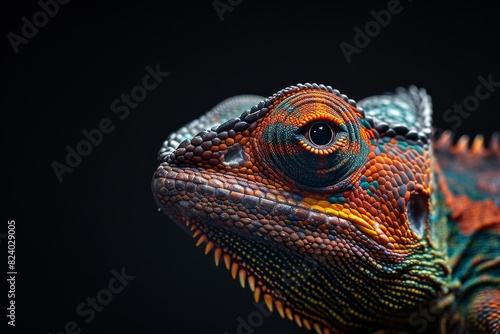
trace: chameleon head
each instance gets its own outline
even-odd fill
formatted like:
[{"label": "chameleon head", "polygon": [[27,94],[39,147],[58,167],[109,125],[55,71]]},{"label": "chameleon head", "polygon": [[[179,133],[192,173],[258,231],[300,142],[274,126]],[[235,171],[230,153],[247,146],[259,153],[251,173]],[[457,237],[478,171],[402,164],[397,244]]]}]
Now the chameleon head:
[{"label": "chameleon head", "polygon": [[395,329],[404,327],[410,308],[425,303],[443,293],[444,282],[449,271],[432,241],[430,227],[431,186],[429,156],[430,104],[425,93],[414,88],[360,101],[364,108],[327,85],[300,84],[280,91],[224,123],[194,135],[180,143],[169,144],[162,150],[161,163],[153,176],[152,189],[159,207],[170,217],[199,237],[197,244],[206,243],[206,253],[214,251],[216,264],[222,259],[234,277],[253,291],[256,300],[263,299],[268,306],[301,326],[321,332],[372,330],[391,321]]}]

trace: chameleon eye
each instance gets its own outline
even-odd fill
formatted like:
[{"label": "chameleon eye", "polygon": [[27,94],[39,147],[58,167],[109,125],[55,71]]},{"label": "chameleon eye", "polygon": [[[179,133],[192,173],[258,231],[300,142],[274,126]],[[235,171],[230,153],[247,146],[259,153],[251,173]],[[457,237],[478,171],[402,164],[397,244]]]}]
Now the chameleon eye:
[{"label": "chameleon eye", "polygon": [[323,122],[314,122],[308,129],[305,134],[305,136],[313,145],[318,146],[325,146],[331,144],[335,136],[336,132],[334,128],[330,124]]},{"label": "chameleon eye", "polygon": [[288,96],[272,107],[261,130],[257,130],[255,145],[259,162],[263,164],[263,169],[281,183],[288,182],[287,186],[305,190],[334,192],[343,190],[349,185],[353,176],[363,165],[368,153],[368,148],[364,131],[364,125],[360,124],[360,116],[355,108],[347,102],[343,98],[332,93],[317,90],[312,92],[301,92]]}]

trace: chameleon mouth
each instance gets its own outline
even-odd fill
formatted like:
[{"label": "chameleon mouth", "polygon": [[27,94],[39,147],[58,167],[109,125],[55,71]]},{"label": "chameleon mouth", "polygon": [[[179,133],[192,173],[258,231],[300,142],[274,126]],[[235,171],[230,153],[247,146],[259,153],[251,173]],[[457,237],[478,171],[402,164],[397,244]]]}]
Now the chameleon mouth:
[{"label": "chameleon mouth", "polygon": [[[269,230],[266,236],[263,225],[256,220],[243,226],[246,217],[235,216],[231,219],[231,209],[226,208],[226,212],[217,212],[222,201],[229,198],[249,208],[264,207],[271,212],[284,211],[284,205],[280,203],[281,198],[274,201],[241,192],[241,186],[236,182],[224,189],[215,187],[217,181],[201,178],[199,170],[181,169],[173,168],[165,164],[156,171],[152,184],[152,189],[161,210],[196,239],[196,247],[204,246],[204,255],[213,254],[216,267],[222,262],[234,280],[238,280],[243,289],[247,287],[252,291],[255,302],[263,301],[272,313],[275,309],[280,316],[296,322],[298,326],[320,334],[332,334],[329,324],[325,320],[327,316],[322,317],[307,315],[292,309],[291,305],[296,304],[287,301],[281,293],[286,288],[279,283],[284,273],[272,266],[277,258],[283,268],[288,264],[295,271],[304,273],[311,269],[303,255],[293,254],[268,242],[274,239],[274,244],[283,245],[282,235]],[[217,208],[212,208],[204,204],[213,200],[217,202]],[[222,218],[226,217],[225,223],[215,222],[214,217]],[[312,280],[313,273],[309,274]]]},{"label": "chameleon mouth", "polygon": [[[277,310],[281,317],[294,321],[300,326],[323,334],[332,333],[332,323],[337,328],[356,328],[364,331],[365,325],[352,320],[338,304],[338,290],[325,286],[324,282],[346,282],[346,274],[358,273],[350,278],[364,275],[359,270],[356,262],[375,264],[371,270],[376,271],[384,264],[384,272],[395,273],[407,255],[389,249],[376,242],[371,235],[363,232],[358,225],[367,221],[357,222],[349,217],[341,218],[342,213],[319,209],[322,204],[285,191],[266,187],[228,173],[222,178],[212,171],[195,167],[176,167],[163,162],[153,175],[152,190],[159,208],[180,226],[195,238],[197,246],[205,245],[205,255],[213,252],[216,265],[224,264],[234,279],[239,281],[242,287],[249,286],[256,302],[263,300],[270,311]],[[364,287],[369,293],[365,296],[375,304],[382,296],[374,288]],[[290,285],[298,279],[304,281],[294,290],[290,291]],[[311,258],[317,269],[310,269],[305,261]],[[353,298],[348,292],[342,299],[347,300]],[[302,289],[306,286],[314,286],[316,290]],[[306,304],[312,299],[320,303]],[[321,310],[316,305],[325,305]]]},{"label": "chameleon mouth", "polygon": [[350,254],[350,261],[360,258],[377,259],[388,264],[399,263],[404,260],[405,255],[390,247],[390,243],[378,241],[380,233],[376,236],[372,226],[364,219],[341,211],[321,209],[319,205],[292,193],[252,183],[227,173],[222,180],[217,174],[202,168],[179,168],[164,163],[158,167],[153,177],[152,188],[158,207],[174,220],[186,223],[186,218],[222,229],[225,233],[239,235],[257,240],[298,255],[310,255],[325,263],[336,263],[346,254]]}]

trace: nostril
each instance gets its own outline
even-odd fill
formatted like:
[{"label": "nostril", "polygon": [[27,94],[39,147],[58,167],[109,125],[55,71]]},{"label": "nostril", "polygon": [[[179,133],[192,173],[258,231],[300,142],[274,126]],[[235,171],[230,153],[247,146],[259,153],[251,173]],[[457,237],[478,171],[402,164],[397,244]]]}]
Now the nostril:
[{"label": "nostril", "polygon": [[407,210],[408,220],[410,224],[411,229],[420,236],[422,236],[424,231],[425,223],[427,219],[429,213],[428,209],[427,200],[424,196],[420,195],[412,195],[409,200],[407,206]]},{"label": "nostril", "polygon": [[225,165],[235,168],[243,166],[245,166],[246,161],[248,160],[248,156],[244,151],[244,147],[238,144],[235,144],[227,149],[227,151],[222,157],[222,163]]}]

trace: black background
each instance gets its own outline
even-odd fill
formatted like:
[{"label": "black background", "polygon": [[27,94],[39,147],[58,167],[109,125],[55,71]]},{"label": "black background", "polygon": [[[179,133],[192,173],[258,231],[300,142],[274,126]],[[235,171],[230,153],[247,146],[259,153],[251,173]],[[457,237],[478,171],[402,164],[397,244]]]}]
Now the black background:
[{"label": "black background", "polygon": [[[204,257],[203,249],[194,247],[195,241],[157,211],[150,189],[150,180],[157,165],[156,153],[167,135],[227,97],[245,93],[267,96],[289,85],[308,82],[329,84],[356,99],[413,84],[426,88],[434,101],[434,125],[440,128],[451,127],[443,120],[442,113],[474,93],[480,75],[500,81],[498,11],[486,5],[478,9],[469,3],[428,7],[417,1],[401,1],[402,9],[348,64],[338,45],[342,42],[353,44],[355,26],[362,28],[372,19],[369,11],[386,9],[388,1],[326,5],[313,1],[275,4],[246,0],[224,13],[222,22],[210,1],[134,5],[73,2],[60,6],[58,13],[15,54],[7,36],[10,31],[20,35],[23,15],[30,19],[41,7],[34,1],[2,5],[3,54],[7,57],[2,63],[2,100],[4,195],[2,233],[6,233],[8,218],[16,221],[17,270],[16,295],[16,330],[25,333],[61,333],[67,321],[75,321],[83,333],[237,333],[237,316],[245,318],[255,310],[251,290],[241,288],[224,268],[213,266],[212,254]],[[110,118],[116,127],[72,172],[63,175],[63,182],[59,182],[51,166],[54,161],[64,162],[67,144],[74,148],[84,138],[81,131],[95,129],[103,118]],[[87,324],[76,312],[76,306],[106,287],[112,277],[111,270],[124,268],[136,278]],[[111,110],[111,102],[141,83],[148,67],[157,65],[170,75],[121,121]],[[459,134],[485,133],[487,139],[497,128],[496,113],[500,108],[500,91],[496,91],[455,130]],[[274,314],[253,333],[301,332],[293,323]],[[2,260],[6,262],[6,240],[1,238]],[[3,311],[7,305],[6,290],[0,292]],[[8,320],[2,315],[2,326]]]}]

